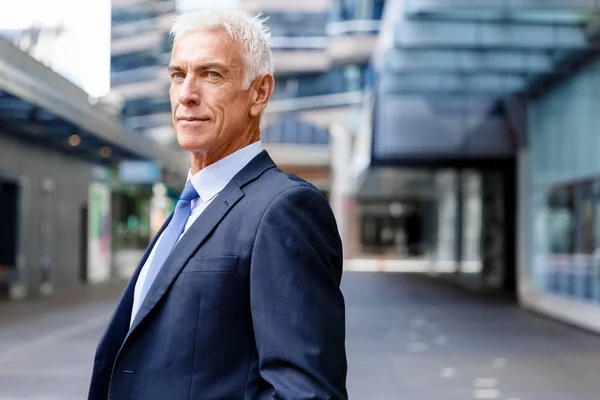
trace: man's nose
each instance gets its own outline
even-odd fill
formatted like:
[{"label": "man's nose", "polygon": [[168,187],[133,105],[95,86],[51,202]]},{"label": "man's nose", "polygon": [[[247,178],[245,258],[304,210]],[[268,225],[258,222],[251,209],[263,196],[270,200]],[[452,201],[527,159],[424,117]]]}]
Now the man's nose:
[{"label": "man's nose", "polygon": [[178,96],[178,100],[180,104],[187,105],[196,105],[200,104],[200,90],[194,82],[190,77],[186,77],[186,78],[182,84],[181,89]]}]

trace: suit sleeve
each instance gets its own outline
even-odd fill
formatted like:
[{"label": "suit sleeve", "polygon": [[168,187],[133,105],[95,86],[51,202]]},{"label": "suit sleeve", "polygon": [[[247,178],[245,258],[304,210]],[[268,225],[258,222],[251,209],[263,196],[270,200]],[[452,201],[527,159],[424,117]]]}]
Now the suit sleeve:
[{"label": "suit sleeve", "polygon": [[288,189],[276,197],[267,209],[260,223],[255,241],[251,263],[250,286],[252,314],[259,359],[260,374],[273,388],[272,399],[347,399],[346,384],[347,364],[345,350],[345,306],[340,287],[343,259],[341,242],[333,214],[325,198],[313,187],[301,186]]}]

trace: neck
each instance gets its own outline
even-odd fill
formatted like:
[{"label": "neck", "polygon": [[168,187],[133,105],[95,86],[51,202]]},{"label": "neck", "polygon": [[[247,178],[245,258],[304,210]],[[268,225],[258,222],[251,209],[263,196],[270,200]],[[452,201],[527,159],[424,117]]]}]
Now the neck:
[{"label": "neck", "polygon": [[243,132],[238,135],[236,135],[228,141],[219,145],[212,149],[204,151],[192,152],[191,155],[191,166],[192,174],[195,174],[208,166],[226,157],[247,146],[260,140],[260,131],[258,125],[255,127],[250,126]]}]

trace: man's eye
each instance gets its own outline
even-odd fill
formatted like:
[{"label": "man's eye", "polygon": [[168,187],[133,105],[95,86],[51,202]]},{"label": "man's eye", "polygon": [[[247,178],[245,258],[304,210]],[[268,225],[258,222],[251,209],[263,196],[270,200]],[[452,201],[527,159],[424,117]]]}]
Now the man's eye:
[{"label": "man's eye", "polygon": [[207,74],[209,78],[216,79],[216,78],[220,78],[221,76],[218,72],[214,71],[209,71]]},{"label": "man's eye", "polygon": [[184,80],[185,78],[185,76],[180,72],[173,72],[171,75],[171,81],[176,82],[180,82]]}]

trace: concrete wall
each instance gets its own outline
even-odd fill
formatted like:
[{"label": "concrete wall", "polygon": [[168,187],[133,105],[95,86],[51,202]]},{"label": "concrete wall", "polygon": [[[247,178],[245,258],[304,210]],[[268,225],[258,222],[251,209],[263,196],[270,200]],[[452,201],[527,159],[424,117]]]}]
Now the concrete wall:
[{"label": "concrete wall", "polygon": [[[51,266],[51,281],[55,291],[78,282],[80,266],[80,254],[83,236],[81,230],[82,223],[81,208],[88,202],[88,186],[90,181],[91,163],[33,144],[22,142],[0,132],[0,174],[21,182],[21,187],[23,195],[20,225],[22,238],[19,283],[12,292],[18,297],[39,295],[42,276],[43,255],[48,253],[51,257],[48,261]],[[49,234],[48,249],[45,253],[42,249],[44,242],[42,232],[46,221]],[[44,202],[44,187],[54,189],[52,201]],[[44,218],[44,203],[48,207],[45,214],[50,218]]]}]

